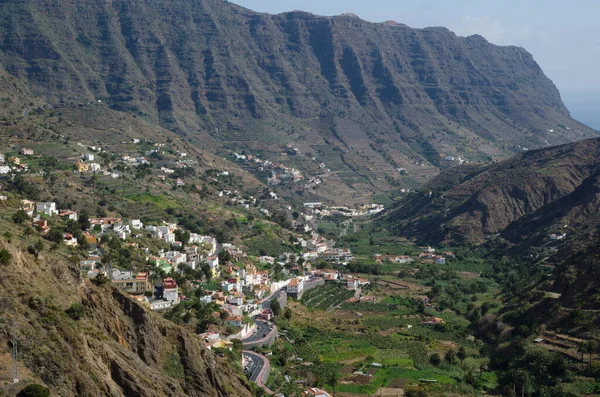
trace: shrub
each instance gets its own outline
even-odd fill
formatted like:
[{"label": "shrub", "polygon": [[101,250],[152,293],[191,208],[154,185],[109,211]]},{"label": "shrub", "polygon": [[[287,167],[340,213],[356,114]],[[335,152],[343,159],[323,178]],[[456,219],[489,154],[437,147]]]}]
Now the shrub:
[{"label": "shrub", "polygon": [[50,390],[47,388],[38,384],[30,384],[20,391],[17,396],[20,397],[46,397],[50,396]]},{"label": "shrub", "polygon": [[4,249],[3,249],[1,250],[0,251],[0,264],[3,265],[9,265],[12,260],[12,255],[8,250]]},{"label": "shrub", "polygon": [[74,320],[79,320],[85,316],[85,307],[80,303],[73,303],[65,312],[68,316]]}]

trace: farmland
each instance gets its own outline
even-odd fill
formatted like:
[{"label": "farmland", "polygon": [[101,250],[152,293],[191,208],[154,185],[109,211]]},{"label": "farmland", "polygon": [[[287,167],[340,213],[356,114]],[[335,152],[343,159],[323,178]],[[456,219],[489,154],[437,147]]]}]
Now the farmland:
[{"label": "farmland", "polygon": [[[477,310],[495,310],[491,304],[498,291],[493,281],[433,265],[405,272],[401,279],[396,274],[397,267],[377,276],[367,275],[372,283],[363,293],[375,298],[367,301],[346,301],[355,292],[346,290],[345,285],[329,284],[307,291],[301,300],[290,304],[293,314],[292,322],[280,322],[279,326],[293,343],[286,345],[294,350],[283,367],[280,360],[275,360],[277,369],[299,379],[318,377],[315,370],[323,365],[336,365],[341,373],[335,389],[338,396],[374,395],[380,387],[401,388],[419,387],[434,395],[450,394],[471,395],[478,390],[493,389],[496,385],[495,375],[487,370],[489,361],[482,343],[472,336],[470,319]],[[424,296],[429,296],[433,304],[424,305]],[[278,350],[285,346],[274,346],[274,355],[278,357]],[[324,383],[326,389],[333,390],[333,385]]]},{"label": "farmland", "polygon": [[326,310],[333,308],[337,306],[354,295],[354,293],[341,286],[334,284],[328,284],[323,286],[307,291],[302,298],[301,301],[307,307],[315,309]]}]

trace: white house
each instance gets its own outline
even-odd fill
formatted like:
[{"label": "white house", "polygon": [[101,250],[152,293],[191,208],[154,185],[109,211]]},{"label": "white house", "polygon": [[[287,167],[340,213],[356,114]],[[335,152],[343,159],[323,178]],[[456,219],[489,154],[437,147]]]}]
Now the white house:
[{"label": "white house", "polygon": [[94,161],[94,154],[91,154],[87,153],[82,156],[84,161]]},{"label": "white house", "polygon": [[163,291],[163,296],[165,300],[174,302],[175,304],[179,303],[179,301],[178,288],[175,280],[171,278],[165,278],[162,283],[164,288]]},{"label": "white house", "polygon": [[56,204],[53,202],[39,202],[37,203],[36,204],[36,208],[37,212],[43,213],[49,216],[58,215],[58,211],[56,208]]},{"label": "white house", "polygon": [[135,220],[130,220],[129,225],[130,223],[131,228],[137,230],[143,229],[143,223],[138,219],[133,219]]},{"label": "white house", "polygon": [[304,281],[302,278],[294,278],[296,279],[292,279],[286,287],[286,291],[288,295],[296,299],[300,299],[303,293]]},{"label": "white house", "polygon": [[10,173],[11,170],[9,166],[0,166],[0,174],[6,174]]},{"label": "white house", "polygon": [[92,172],[100,172],[102,168],[100,164],[96,163],[90,163],[88,166],[88,170]]},{"label": "white house", "polygon": [[78,213],[70,210],[62,210],[64,211],[60,211],[59,216],[62,218],[64,218],[76,221],[78,220]]}]

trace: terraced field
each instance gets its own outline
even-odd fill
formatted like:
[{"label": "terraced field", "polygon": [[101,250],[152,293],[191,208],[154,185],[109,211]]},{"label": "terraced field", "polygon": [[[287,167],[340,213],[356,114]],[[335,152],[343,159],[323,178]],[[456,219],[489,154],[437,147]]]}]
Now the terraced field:
[{"label": "terraced field", "polygon": [[337,306],[354,295],[354,292],[349,290],[342,286],[334,284],[326,284],[326,285],[307,291],[302,298],[301,301],[304,305],[310,308],[322,310],[329,310]]}]

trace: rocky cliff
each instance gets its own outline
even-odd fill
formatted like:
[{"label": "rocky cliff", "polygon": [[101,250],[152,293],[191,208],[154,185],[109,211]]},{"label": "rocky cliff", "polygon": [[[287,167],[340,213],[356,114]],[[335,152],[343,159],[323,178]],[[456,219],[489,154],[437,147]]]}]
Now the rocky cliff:
[{"label": "rocky cliff", "polygon": [[[204,147],[249,149],[275,155],[289,142],[308,153],[315,154],[339,175],[345,186],[365,194],[389,189],[392,178],[409,185],[430,179],[446,163],[441,160],[445,155],[462,156],[474,161],[501,158],[518,148],[564,143],[596,134],[570,117],[557,90],[528,52],[521,48],[494,46],[478,35],[461,39],[445,28],[412,29],[402,24],[371,24],[350,15],[329,18],[298,12],[275,15],[259,14],[220,0],[52,0],[5,0],[0,3],[0,66],[26,83],[33,92],[53,104],[103,100],[115,109],[136,113],[190,137]],[[407,168],[408,176],[400,178],[396,168]]]}]

